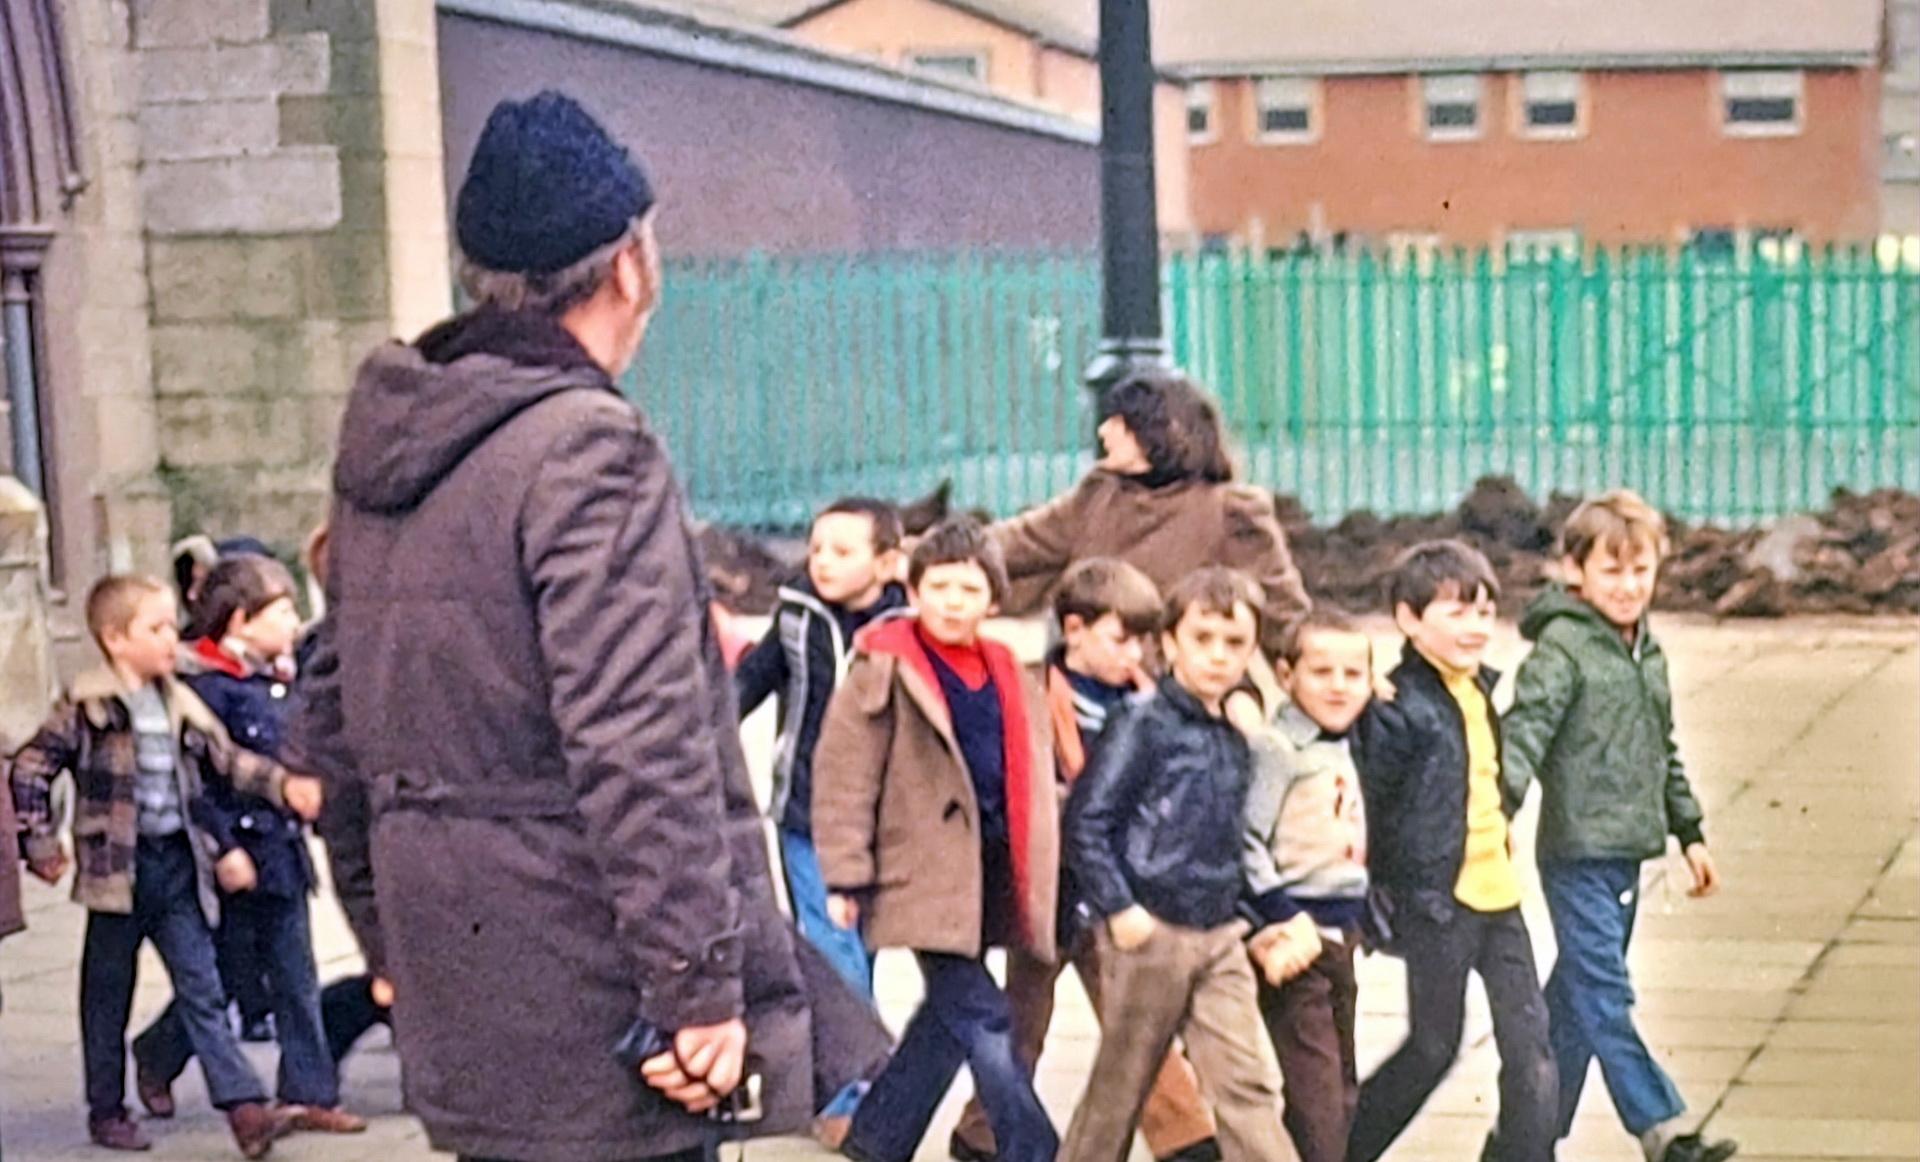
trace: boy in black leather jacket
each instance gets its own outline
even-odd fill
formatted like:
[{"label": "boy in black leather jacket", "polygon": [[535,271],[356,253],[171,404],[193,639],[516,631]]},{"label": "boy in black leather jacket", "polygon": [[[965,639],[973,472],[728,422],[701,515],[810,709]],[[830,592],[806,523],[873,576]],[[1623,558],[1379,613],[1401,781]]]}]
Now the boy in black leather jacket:
[{"label": "boy in black leather jacket", "polygon": [[1362,1085],[1346,1162],[1375,1162],[1401,1133],[1453,1066],[1462,1034],[1468,976],[1477,971],[1485,987],[1501,1061],[1499,1122],[1483,1154],[1484,1162],[1548,1162],[1555,1138],[1557,1079],[1547,1035],[1547,1012],[1520,903],[1507,826],[1516,804],[1502,799],[1499,721],[1490,699],[1498,676],[1482,663],[1495,618],[1498,584],[1484,555],[1457,540],[1417,544],[1401,557],[1388,582],[1396,623],[1408,640],[1401,663],[1388,677],[1397,693],[1391,702],[1377,700],[1360,721],[1358,759],[1369,832],[1369,874],[1392,919],[1392,952],[1405,958],[1410,1028],[1404,1044]]},{"label": "boy in black leather jacket", "polygon": [[1088,1084],[1061,1151],[1062,1162],[1118,1162],[1126,1157],[1146,1092],[1177,1035],[1215,1108],[1219,1147],[1225,1162],[1265,1162],[1293,1156],[1279,1117],[1279,1074],[1271,1046],[1262,1034],[1252,968],[1242,942],[1248,928],[1235,914],[1243,883],[1238,851],[1252,767],[1248,743],[1222,713],[1222,699],[1242,682],[1259,637],[1262,596],[1256,583],[1232,570],[1208,567],[1181,580],[1168,595],[1163,646],[1170,672],[1152,697],[1124,711],[1108,728],[1068,801],[1065,836],[1068,865],[1099,924],[1094,933],[1104,1036]]}]

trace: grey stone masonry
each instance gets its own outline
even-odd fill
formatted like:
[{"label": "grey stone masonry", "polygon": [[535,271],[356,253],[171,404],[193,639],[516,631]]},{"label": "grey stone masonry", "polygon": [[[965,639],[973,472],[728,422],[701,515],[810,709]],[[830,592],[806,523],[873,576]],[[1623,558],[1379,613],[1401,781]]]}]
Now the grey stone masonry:
[{"label": "grey stone masonry", "polygon": [[339,152],[330,144],[282,141],[280,100],[325,96],[332,75],[331,38],[325,30],[273,35],[270,0],[139,0],[134,7],[134,44],[140,69],[140,130],[145,224],[149,236],[216,235],[269,235],[331,230],[344,214]]}]

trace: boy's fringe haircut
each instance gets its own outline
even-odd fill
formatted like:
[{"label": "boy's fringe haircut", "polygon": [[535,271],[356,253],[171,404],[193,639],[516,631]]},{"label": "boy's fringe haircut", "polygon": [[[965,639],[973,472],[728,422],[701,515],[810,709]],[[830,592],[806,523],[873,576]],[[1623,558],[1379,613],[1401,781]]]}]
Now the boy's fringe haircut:
[{"label": "boy's fringe haircut", "polygon": [[1142,571],[1123,561],[1112,558],[1088,558],[1070,568],[1060,583],[1053,604],[1056,621],[1064,629],[1066,619],[1072,615],[1089,625],[1110,614],[1116,616],[1127,633],[1137,636],[1153,634],[1161,628],[1163,616],[1162,599],[1156,586]]},{"label": "boy's fringe haircut", "polygon": [[1337,606],[1317,602],[1309,611],[1290,624],[1283,635],[1280,656],[1289,666],[1296,665],[1302,657],[1308,637],[1315,633],[1364,634],[1364,630],[1353,616]]},{"label": "boy's fringe haircut", "polygon": [[205,577],[183,636],[188,639],[211,638],[217,640],[225,635],[235,613],[242,612],[253,618],[276,600],[296,598],[296,585],[291,572],[277,559],[249,554],[222,559]]},{"label": "boy's fringe haircut", "polygon": [[1245,605],[1253,615],[1256,636],[1262,630],[1264,594],[1257,582],[1243,572],[1223,566],[1208,566],[1190,572],[1174,585],[1168,593],[1162,621],[1165,632],[1172,633],[1182,619],[1194,609],[1231,617],[1237,605]]},{"label": "boy's fringe haircut", "polygon": [[877,554],[899,549],[904,537],[903,521],[896,505],[875,498],[860,496],[848,496],[835,501],[816,515],[815,522],[828,515],[855,515],[869,518],[873,531],[873,546]]},{"label": "boy's fringe haircut", "polygon": [[1636,548],[1652,549],[1657,558],[1665,559],[1670,546],[1666,520],[1662,514],[1634,491],[1619,488],[1585,500],[1570,514],[1561,532],[1562,555],[1584,566],[1595,550],[1603,548],[1617,558]]},{"label": "boy's fringe haircut", "polygon": [[1448,588],[1455,590],[1462,601],[1475,601],[1483,591],[1489,600],[1498,601],[1501,593],[1497,577],[1487,557],[1461,540],[1447,539],[1416,544],[1404,552],[1395,563],[1388,581],[1388,606],[1394,610],[1405,603],[1417,618]]},{"label": "boy's fringe haircut", "polygon": [[992,600],[997,604],[1003,604],[1008,596],[1009,585],[1003,553],[999,545],[973,517],[956,514],[947,518],[930,530],[913,549],[909,561],[909,582],[916,590],[929,569],[938,565],[972,563],[978,565],[986,575]]}]

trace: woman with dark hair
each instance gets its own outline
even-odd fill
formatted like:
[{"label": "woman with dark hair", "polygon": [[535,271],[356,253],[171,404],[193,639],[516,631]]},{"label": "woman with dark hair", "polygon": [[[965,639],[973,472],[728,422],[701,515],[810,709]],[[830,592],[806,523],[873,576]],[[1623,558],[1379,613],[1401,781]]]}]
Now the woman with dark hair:
[{"label": "woman with dark hair", "polygon": [[[281,1049],[277,1093],[297,1129],[352,1134],[367,1128],[364,1120],[339,1108],[338,1082],[321,1019],[318,981],[307,904],[317,882],[298,817],[224,785],[210,784],[207,797],[192,806],[195,817],[220,846],[222,976],[231,993],[258,986],[261,977]],[[217,716],[238,745],[272,758],[279,753],[295,671],[291,656],[301,627],[293,577],[283,564],[268,556],[245,554],[221,558],[203,577],[185,635],[188,642],[180,669],[182,680]],[[175,1110],[171,1087],[193,1056],[181,1021],[171,1006],[133,1044],[137,1088],[142,1103],[154,1117],[169,1118]],[[238,873],[229,872],[228,855],[243,855]]]},{"label": "woman with dark hair", "polygon": [[1037,601],[1075,562],[1092,557],[1114,557],[1141,569],[1163,592],[1191,570],[1205,565],[1226,565],[1251,575],[1263,588],[1262,647],[1269,659],[1277,653],[1286,629],[1310,604],[1267,492],[1235,483],[1221,416],[1215,403],[1190,380],[1170,372],[1145,372],[1119,382],[1102,397],[1098,435],[1105,455],[1073,490],[1035,510],[992,527],[1018,594]]}]

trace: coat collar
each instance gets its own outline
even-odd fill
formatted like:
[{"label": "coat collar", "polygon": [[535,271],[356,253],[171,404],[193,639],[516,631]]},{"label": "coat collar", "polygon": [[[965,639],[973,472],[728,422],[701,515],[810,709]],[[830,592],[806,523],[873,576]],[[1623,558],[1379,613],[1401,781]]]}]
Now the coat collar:
[{"label": "coat collar", "polygon": [[[124,713],[131,715],[130,690],[111,667],[99,666],[77,675],[68,688],[68,700],[79,706],[90,724],[97,729],[105,730],[113,726],[113,706],[118,705]],[[170,677],[159,680],[160,693],[176,732],[181,725],[190,725],[207,734],[218,729],[218,723],[204,705],[182,682]]]},{"label": "coat collar", "polygon": [[[1407,676],[1415,676],[1425,680],[1444,691],[1445,679],[1437,667],[1422,654],[1409,639],[1403,646],[1400,672]],[[1500,677],[1499,672],[1483,664],[1474,675],[1474,681],[1484,694],[1490,699]]]},{"label": "coat collar", "polygon": [[1303,748],[1321,740],[1338,741],[1338,737],[1329,734],[1293,701],[1284,703],[1275,721],[1275,727],[1295,748]]},{"label": "coat collar", "polygon": [[1159,695],[1184,717],[1207,723],[1226,724],[1226,719],[1210,713],[1200,700],[1170,675],[1161,679],[1158,687]]}]

